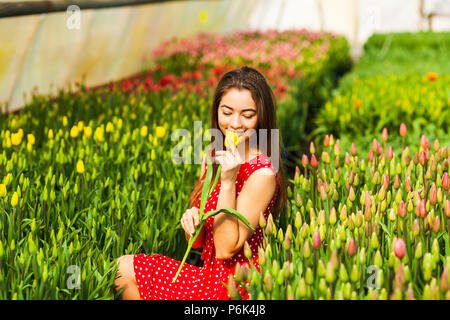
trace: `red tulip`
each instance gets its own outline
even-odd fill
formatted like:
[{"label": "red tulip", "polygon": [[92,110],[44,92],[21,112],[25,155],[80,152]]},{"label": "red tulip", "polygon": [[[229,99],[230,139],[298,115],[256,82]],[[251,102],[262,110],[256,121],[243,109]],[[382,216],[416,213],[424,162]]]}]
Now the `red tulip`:
[{"label": "red tulip", "polygon": [[442,179],[442,188],[443,186],[444,190],[447,190],[449,187],[449,177],[448,172],[444,172]]},{"label": "red tulip", "polygon": [[318,162],[314,154],[313,154],[311,158],[311,166],[316,169],[317,169],[318,165]]},{"label": "red tulip", "polygon": [[356,253],[356,246],[355,242],[353,238],[352,237],[349,241],[347,249],[347,254],[351,257],[353,257]]},{"label": "red tulip", "polygon": [[405,250],[406,248],[404,240],[400,238],[398,238],[395,240],[394,247],[394,252],[396,256],[400,259],[402,259],[405,255]]},{"label": "red tulip", "polygon": [[316,250],[320,249],[321,245],[321,241],[319,232],[317,231],[316,231],[313,236],[313,248]]},{"label": "red tulip", "polygon": [[419,215],[421,218],[425,218],[427,213],[426,210],[426,204],[424,199],[421,199],[418,204],[418,211]]},{"label": "red tulip", "polygon": [[404,135],[405,137],[407,133],[407,129],[405,123],[401,123],[400,128],[400,136],[404,137]]},{"label": "red tulip", "polygon": [[326,135],[324,141],[324,146],[327,147],[328,147],[330,143],[330,139],[329,135]]}]

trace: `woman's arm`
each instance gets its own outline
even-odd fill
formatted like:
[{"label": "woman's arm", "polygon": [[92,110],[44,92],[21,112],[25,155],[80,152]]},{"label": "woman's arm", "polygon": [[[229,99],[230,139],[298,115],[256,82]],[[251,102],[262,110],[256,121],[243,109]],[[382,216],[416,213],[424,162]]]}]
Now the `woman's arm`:
[{"label": "woman's arm", "polygon": [[[249,177],[237,198],[235,196],[236,192],[235,185],[228,184],[222,185],[218,199],[217,208],[233,208],[243,215],[256,230],[259,221],[260,213],[265,211],[275,192],[275,176],[270,168],[263,168],[257,170]],[[217,259],[228,259],[234,256],[251,236],[253,231],[237,218],[229,214],[223,212],[215,216],[214,223],[214,232],[213,234]]]}]

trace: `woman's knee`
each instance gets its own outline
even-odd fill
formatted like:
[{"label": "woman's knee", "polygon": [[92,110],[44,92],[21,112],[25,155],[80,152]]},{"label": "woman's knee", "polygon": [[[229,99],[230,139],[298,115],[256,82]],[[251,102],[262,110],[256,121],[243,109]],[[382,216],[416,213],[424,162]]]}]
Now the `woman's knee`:
[{"label": "woman's knee", "polygon": [[126,255],[119,257],[116,261],[119,266],[118,271],[118,276],[120,276],[121,277],[117,279],[120,281],[120,280],[127,281],[135,281],[133,255]]}]

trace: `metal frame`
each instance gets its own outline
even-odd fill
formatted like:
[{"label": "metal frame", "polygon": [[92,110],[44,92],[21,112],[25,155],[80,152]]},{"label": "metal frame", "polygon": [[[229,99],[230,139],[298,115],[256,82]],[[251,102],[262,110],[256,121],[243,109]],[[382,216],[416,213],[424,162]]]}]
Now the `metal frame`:
[{"label": "metal frame", "polygon": [[[109,8],[125,6],[130,6],[160,3],[180,1],[199,1],[197,0],[83,0],[79,1],[61,0],[43,0],[41,1],[29,1],[7,2],[0,2],[0,18],[30,15],[57,12],[67,11],[67,8],[72,5],[76,5],[81,9],[94,9]],[[204,1],[219,1],[217,0],[201,0]]]}]

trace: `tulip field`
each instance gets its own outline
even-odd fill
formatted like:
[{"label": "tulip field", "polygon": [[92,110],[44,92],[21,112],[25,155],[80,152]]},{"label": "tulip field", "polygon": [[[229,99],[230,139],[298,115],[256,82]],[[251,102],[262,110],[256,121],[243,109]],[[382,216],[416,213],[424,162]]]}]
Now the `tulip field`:
[{"label": "tulip field", "polygon": [[[246,286],[252,299],[450,299],[450,239],[450,194],[448,170],[450,159],[450,120],[449,63],[443,58],[450,46],[437,48],[435,43],[449,43],[450,34],[395,34],[387,53],[380,54],[385,35],[375,35],[368,40],[363,56],[353,65],[348,41],[343,36],[304,30],[239,32],[225,36],[203,33],[193,37],[167,41],[149,55],[156,66],[128,78],[92,88],[78,82],[50,96],[32,92],[23,111],[0,114],[0,299],[111,300],[119,297],[113,286],[117,268],[115,260],[124,254],[157,253],[181,260],[188,244],[179,219],[189,205],[189,196],[199,176],[203,149],[211,142],[203,134],[208,128],[213,91],[223,73],[244,65],[255,67],[265,76],[277,100],[277,114],[284,145],[285,165],[289,174],[288,199],[284,212],[277,219],[261,217],[259,224],[264,230],[263,245],[258,249],[261,272],[245,267],[236,267],[236,282]],[[181,141],[186,148],[180,148],[184,162],[175,164],[173,158]],[[406,63],[401,47],[406,43],[413,54]],[[231,284],[228,289],[232,298],[241,299]],[[193,252],[187,262],[198,263],[198,252]],[[178,140],[174,133],[183,129],[189,133]],[[201,134],[195,132],[194,123],[201,123]]]}]

